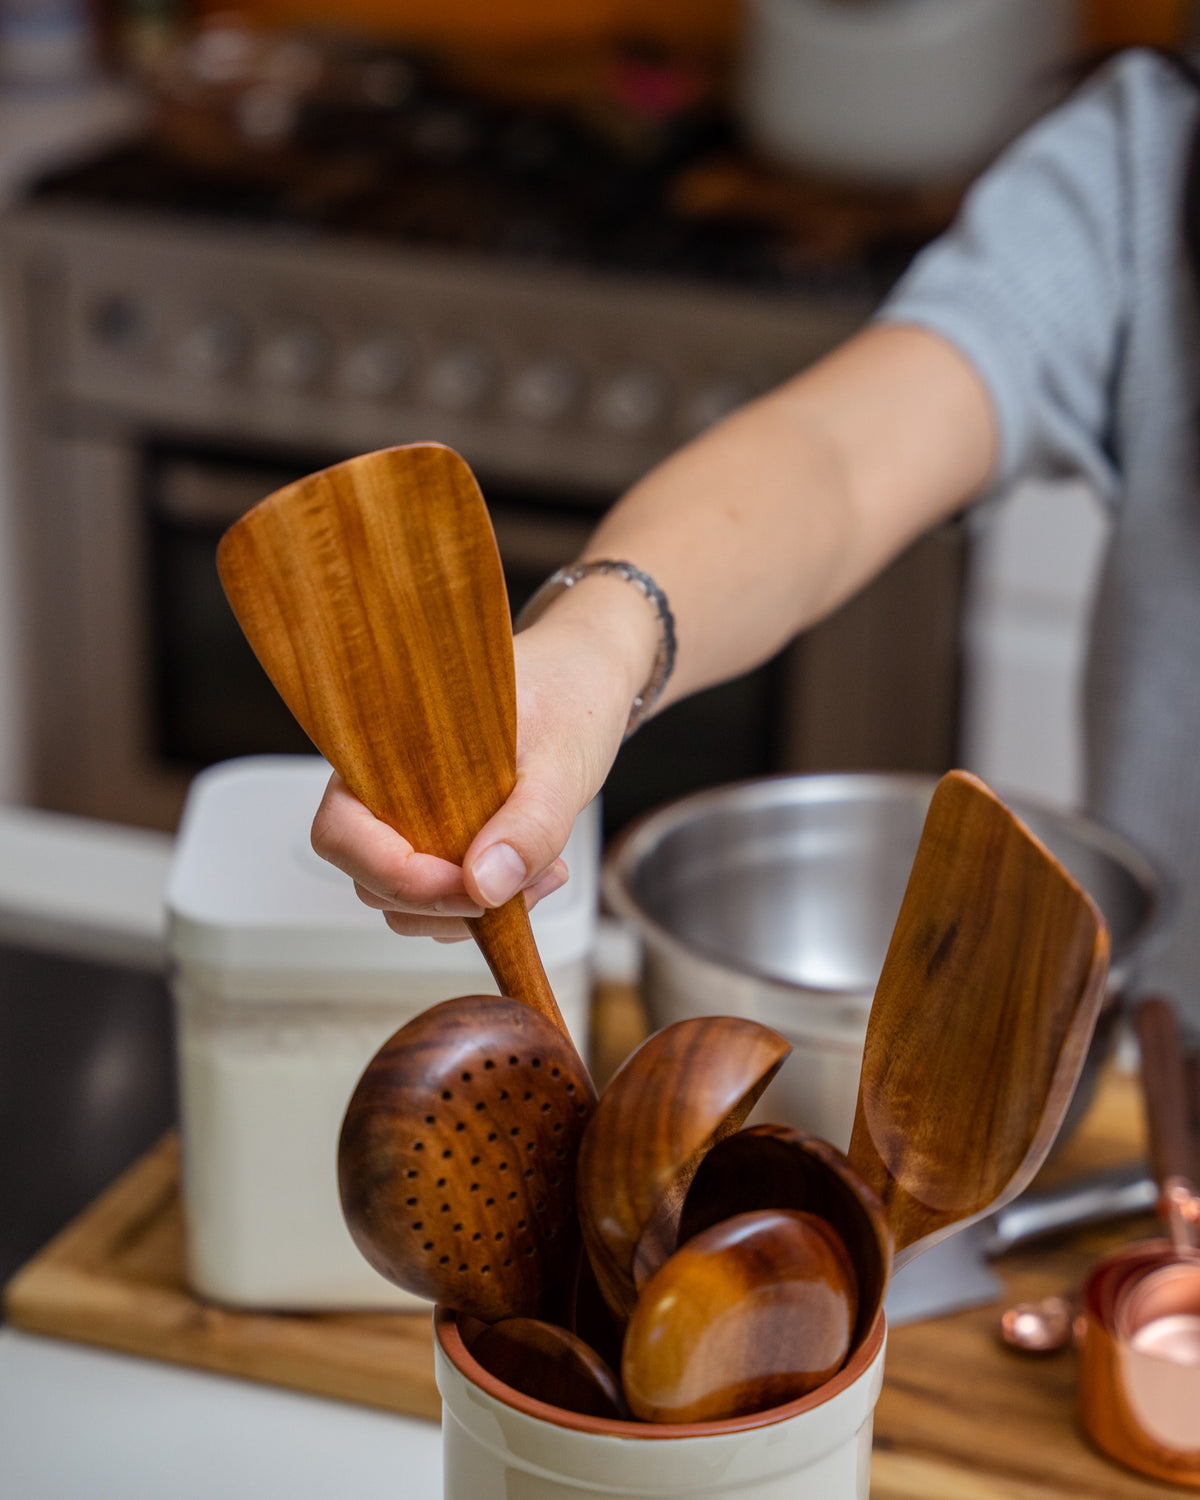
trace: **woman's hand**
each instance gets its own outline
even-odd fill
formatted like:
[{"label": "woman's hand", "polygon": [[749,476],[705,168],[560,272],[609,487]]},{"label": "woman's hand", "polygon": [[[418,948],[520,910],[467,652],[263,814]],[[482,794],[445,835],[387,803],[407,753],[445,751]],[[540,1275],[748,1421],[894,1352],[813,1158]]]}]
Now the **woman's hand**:
[{"label": "woman's hand", "polygon": [[566,882],[568,871],[560,856],[578,814],[598,792],[621,744],[633,697],[643,681],[654,652],[654,616],[638,592],[619,580],[597,579],[575,588],[514,642],[517,697],[517,783],[509,799],[474,839],[461,866],[415,850],[402,835],[374,817],[335,774],[331,779],[312,826],[314,851],[351,877],[359,898],[399,933],[455,942],[469,935],[462,919],[499,905],[523,889],[529,907]]}]

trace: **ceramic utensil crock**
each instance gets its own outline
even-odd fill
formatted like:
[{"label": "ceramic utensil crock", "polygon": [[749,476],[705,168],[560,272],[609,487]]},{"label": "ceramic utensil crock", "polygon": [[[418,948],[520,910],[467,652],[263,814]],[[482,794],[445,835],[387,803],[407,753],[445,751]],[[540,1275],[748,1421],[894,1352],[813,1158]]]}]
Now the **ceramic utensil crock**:
[{"label": "ceramic utensil crock", "polygon": [[471,1353],[469,1324],[445,1308],[435,1313],[435,1370],[443,1401],[444,1500],[594,1500],[617,1496],[632,1500],[792,1500],[868,1500],[873,1416],[882,1383],[886,1337],[881,1313],[863,1344],[834,1378],[806,1397],[766,1412],[708,1423],[663,1424],[607,1420],[559,1410],[518,1393],[485,1371]]}]

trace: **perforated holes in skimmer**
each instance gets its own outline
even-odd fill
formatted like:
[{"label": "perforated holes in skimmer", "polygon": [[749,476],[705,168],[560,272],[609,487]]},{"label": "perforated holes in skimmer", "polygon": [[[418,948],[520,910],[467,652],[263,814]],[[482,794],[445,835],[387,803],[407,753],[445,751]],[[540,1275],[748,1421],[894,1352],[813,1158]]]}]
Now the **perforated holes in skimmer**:
[{"label": "perforated holes in skimmer", "polygon": [[518,1263],[550,1252],[557,1237],[574,1231],[574,1157],[588,1109],[576,1080],[537,1052],[501,1051],[443,1081],[436,1107],[425,1112],[425,1128],[399,1153],[404,1211],[413,1241],[440,1279],[450,1272],[517,1281],[527,1278],[530,1269]]}]

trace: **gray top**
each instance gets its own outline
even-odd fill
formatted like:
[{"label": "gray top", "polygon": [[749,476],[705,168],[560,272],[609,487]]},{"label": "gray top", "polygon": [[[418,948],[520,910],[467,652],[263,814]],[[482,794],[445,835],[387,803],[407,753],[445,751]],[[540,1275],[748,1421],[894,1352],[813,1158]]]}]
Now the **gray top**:
[{"label": "gray top", "polygon": [[1138,988],[1160,987],[1177,1000],[1192,1031],[1200,1032],[1200,407],[1200,307],[1182,246],[1181,207],[1192,126],[1200,96],[1163,59],[1136,51],[1122,57],[1020,140],[973,189],[953,230],[919,257],[880,315],[936,330],[959,347],[976,366],[994,399],[1002,439],[995,484],[1026,475],[1082,475],[1091,480],[1112,512],[1113,530],[1095,609],[1086,686],[1087,810],[1155,855],[1180,879],[1180,908],[1171,944],[1150,966]]}]

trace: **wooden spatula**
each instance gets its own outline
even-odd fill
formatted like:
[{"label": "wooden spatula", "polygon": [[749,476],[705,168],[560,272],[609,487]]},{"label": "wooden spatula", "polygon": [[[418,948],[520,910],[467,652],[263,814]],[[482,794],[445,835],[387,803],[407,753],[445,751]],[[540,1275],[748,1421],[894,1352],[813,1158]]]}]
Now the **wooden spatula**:
[{"label": "wooden spatula", "polygon": [[1099,910],[1074,879],[980,780],[957,770],[943,777],[935,790],[870,1013],[849,1161],[880,1198],[894,1239],[897,1269],[925,1248],[1009,1201],[1029,1183],[1053,1143],[1080,1072],[1103,995],[1109,956],[1109,933]]},{"label": "wooden spatula", "polygon": [[[369,453],[314,474],[269,496],[234,524],[219,543],[218,568],[230,603],[259,660],[310,739],[369,810],[404,836],[419,851],[460,863],[474,836],[504,802],[515,785],[516,710],[511,625],[499,556],[484,501],[467,464],[455,452],[433,443]],[[523,895],[468,923],[502,994],[525,1001],[566,1030],[534,943]]]}]

